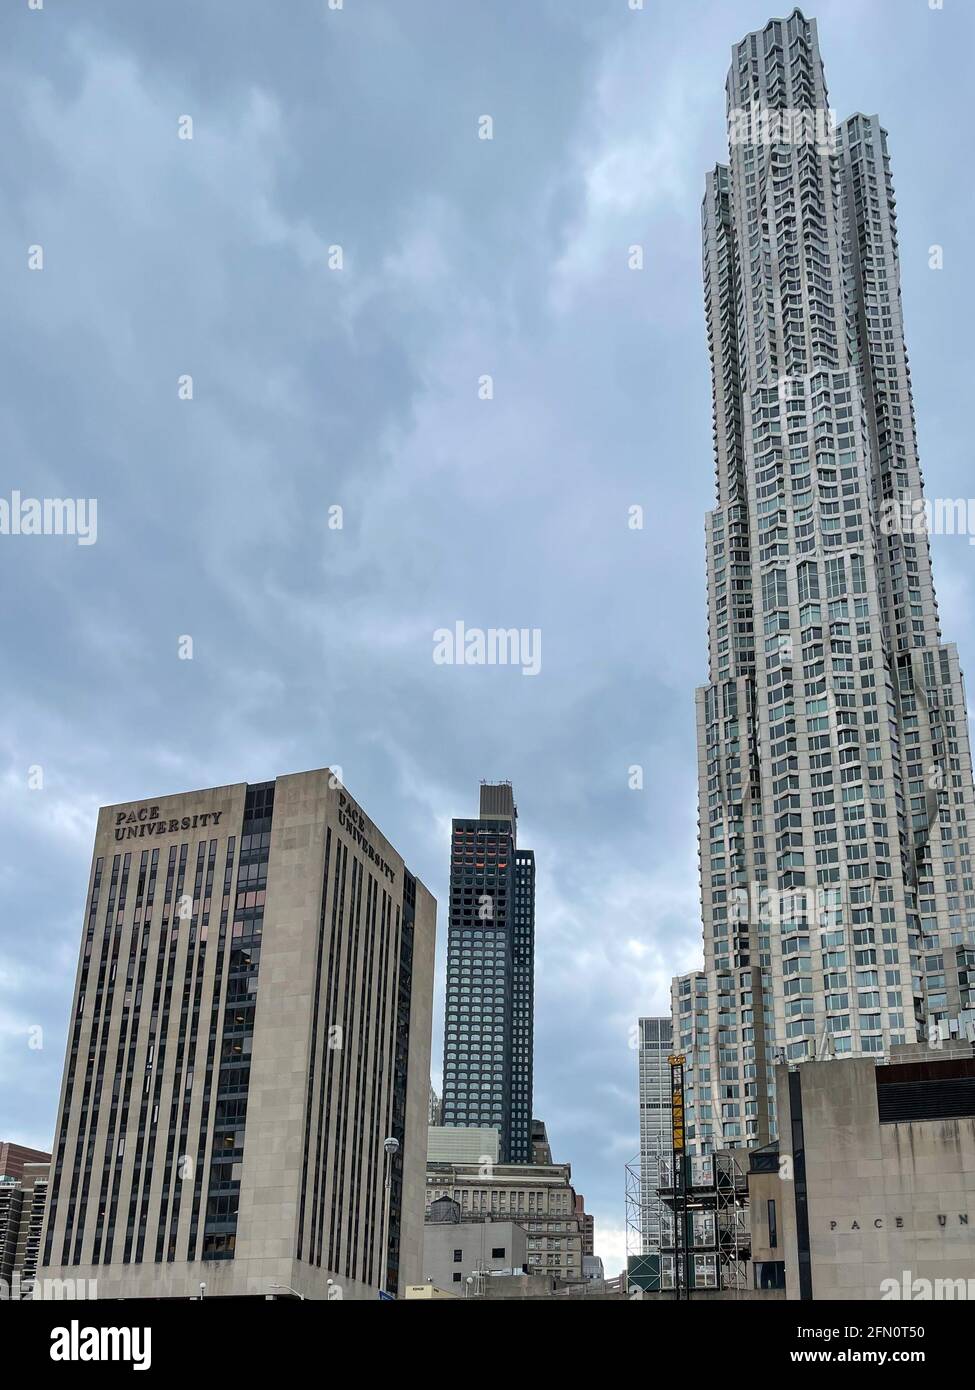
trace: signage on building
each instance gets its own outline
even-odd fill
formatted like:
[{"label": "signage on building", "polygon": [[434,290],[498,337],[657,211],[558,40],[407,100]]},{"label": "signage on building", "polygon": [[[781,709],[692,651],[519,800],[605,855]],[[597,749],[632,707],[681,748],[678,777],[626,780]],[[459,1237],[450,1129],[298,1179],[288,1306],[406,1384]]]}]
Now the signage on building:
[{"label": "signage on building", "polygon": [[160,817],[159,805],[142,805],[128,812],[120,811],[115,814],[115,841],[121,841],[155,835],[172,834],[198,828],[210,828],[218,826],[223,813],[210,811],[189,816],[168,818]]},{"label": "signage on building", "polygon": [[685,1056],[681,1054],[671,1054],[668,1059],[671,1070],[672,1149],[675,1155],[682,1154],[685,1148],[684,1108],[684,1072]]},{"label": "signage on building", "polygon": [[[855,1232],[863,1230],[907,1230],[904,1216],[898,1215],[889,1216],[884,1215],[873,1217],[831,1219],[829,1223],[829,1231]],[[969,1213],[934,1213],[916,1212],[915,1217],[933,1217],[939,1228],[954,1227],[970,1227]],[[918,1232],[918,1224],[916,1219],[912,1228],[913,1234]]]},{"label": "signage on building", "polygon": [[395,871],[370,843],[365,834],[366,818],[359,808],[344,791],[339,791],[338,824],[344,829],[363,852],[392,883],[395,879]]}]

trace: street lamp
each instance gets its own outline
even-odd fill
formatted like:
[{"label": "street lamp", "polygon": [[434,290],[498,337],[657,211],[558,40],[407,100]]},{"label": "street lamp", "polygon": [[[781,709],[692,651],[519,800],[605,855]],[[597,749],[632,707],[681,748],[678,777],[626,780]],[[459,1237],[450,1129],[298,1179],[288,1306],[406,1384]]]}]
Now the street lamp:
[{"label": "street lamp", "polygon": [[305,1296],[289,1286],[278,1284],[272,1284],[270,1287],[272,1291],[281,1291],[289,1293],[300,1300],[305,1301]]},{"label": "street lamp", "polygon": [[381,1286],[384,1292],[388,1292],[385,1287],[388,1275],[388,1267],[390,1232],[391,1172],[393,1156],[400,1150],[399,1140],[394,1137],[387,1137],[383,1143],[383,1147],[385,1158],[385,1193],[384,1198],[385,1222],[384,1257],[382,1272],[382,1282]]}]

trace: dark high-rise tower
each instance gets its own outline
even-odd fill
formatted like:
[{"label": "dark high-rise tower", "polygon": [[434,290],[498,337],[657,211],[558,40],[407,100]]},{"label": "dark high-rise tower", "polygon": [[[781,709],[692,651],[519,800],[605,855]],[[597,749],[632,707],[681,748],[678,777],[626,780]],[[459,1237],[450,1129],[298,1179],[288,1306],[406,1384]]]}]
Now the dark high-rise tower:
[{"label": "dark high-rise tower", "polygon": [[443,1086],[443,1124],[448,1126],[497,1128],[500,1136],[500,1161],[531,1163],[534,912],[534,852],[516,848],[517,812],[510,783],[481,785],[479,818],[453,820]]}]

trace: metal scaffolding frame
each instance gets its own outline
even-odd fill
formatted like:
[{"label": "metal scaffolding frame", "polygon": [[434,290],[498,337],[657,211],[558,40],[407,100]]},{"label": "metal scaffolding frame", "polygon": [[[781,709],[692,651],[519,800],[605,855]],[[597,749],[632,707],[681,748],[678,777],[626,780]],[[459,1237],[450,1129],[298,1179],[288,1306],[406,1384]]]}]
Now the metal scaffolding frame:
[{"label": "metal scaffolding frame", "polygon": [[746,1287],[746,1264],[750,1254],[750,1233],[747,1178],[733,1153],[726,1151],[715,1156],[716,1206],[715,1205],[719,1287],[739,1291]]},{"label": "metal scaffolding frame", "polygon": [[643,1248],[645,1203],[642,1179],[641,1157],[637,1156],[625,1165],[625,1245],[627,1257],[646,1254]]}]

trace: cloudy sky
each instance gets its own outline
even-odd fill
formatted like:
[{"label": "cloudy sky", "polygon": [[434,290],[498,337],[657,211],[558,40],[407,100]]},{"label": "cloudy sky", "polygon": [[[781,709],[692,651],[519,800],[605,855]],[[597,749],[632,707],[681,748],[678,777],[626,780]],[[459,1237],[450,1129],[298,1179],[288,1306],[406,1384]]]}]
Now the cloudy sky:
[{"label": "cloudy sky", "polygon": [[[139,0],[5,0],[0,18],[0,287],[0,496],[97,498],[97,541],[0,535],[4,680],[0,725],[0,1138],[50,1148],[97,806],[330,764],[442,903],[446,900],[450,817],[475,813],[481,778],[513,780],[523,843],[538,855],[535,1107],[596,1218],[597,1250],[615,1270],[623,1260],[624,1164],[638,1149],[636,1063],[629,1032],[640,1013],[667,1012],[670,975],[700,964],[693,691],[706,677],[703,515],[712,502],[710,393],[700,277],[700,204],[705,170],[725,155],[724,82],[732,43],[770,17],[759,0],[645,0],[435,0]],[[975,34],[975,7],[962,0],[820,0],[816,14],[836,113],[879,112],[889,130],[900,226],[905,307],[928,492],[952,498],[975,492],[970,443],[972,280],[965,270],[973,222],[968,65]],[[433,631],[455,623],[541,629],[541,671],[434,664]],[[944,630],[974,662],[973,551],[963,537],[933,543]],[[445,927],[442,919],[432,1064],[439,1081]],[[944,246],[944,270],[928,269],[933,244]],[[633,505],[646,509],[643,531],[627,526]]]}]

